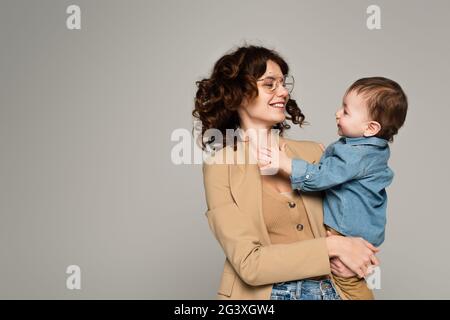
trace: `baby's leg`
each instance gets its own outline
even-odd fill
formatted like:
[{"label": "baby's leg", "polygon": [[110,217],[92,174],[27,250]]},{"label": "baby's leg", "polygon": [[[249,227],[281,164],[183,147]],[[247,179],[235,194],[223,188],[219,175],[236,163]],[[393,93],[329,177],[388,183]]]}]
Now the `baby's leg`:
[{"label": "baby's leg", "polygon": [[[349,278],[345,278],[332,275],[334,281],[336,285],[340,288],[342,293],[346,296],[347,299],[354,300],[373,300],[374,298],[373,292],[367,286],[367,284],[364,278],[358,278],[357,276]],[[338,232],[330,227],[326,226],[327,231],[334,235],[339,235],[344,236]]]}]

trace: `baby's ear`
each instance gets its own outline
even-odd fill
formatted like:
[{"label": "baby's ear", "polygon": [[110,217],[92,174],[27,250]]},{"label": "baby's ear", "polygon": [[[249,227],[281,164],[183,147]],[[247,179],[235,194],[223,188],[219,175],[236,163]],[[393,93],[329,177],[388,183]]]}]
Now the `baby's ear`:
[{"label": "baby's ear", "polygon": [[370,121],[364,133],[364,136],[367,137],[375,136],[381,129],[381,125],[379,122],[375,121]]}]

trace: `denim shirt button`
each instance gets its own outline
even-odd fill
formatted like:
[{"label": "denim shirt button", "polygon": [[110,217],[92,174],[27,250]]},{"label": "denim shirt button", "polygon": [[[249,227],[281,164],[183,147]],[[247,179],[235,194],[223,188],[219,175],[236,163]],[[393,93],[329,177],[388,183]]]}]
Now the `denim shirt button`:
[{"label": "denim shirt button", "polygon": [[309,179],[310,177],[309,173],[308,175],[305,176],[306,179]]}]

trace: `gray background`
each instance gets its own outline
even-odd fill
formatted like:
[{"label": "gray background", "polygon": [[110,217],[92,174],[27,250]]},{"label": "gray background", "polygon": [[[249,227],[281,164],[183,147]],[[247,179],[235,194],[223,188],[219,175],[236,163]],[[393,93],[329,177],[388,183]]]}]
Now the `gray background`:
[{"label": "gray background", "polygon": [[[173,165],[170,153],[175,144],[169,138],[176,128],[191,129],[195,81],[209,74],[214,62],[229,49],[246,42],[275,48],[289,61],[296,83],[294,94],[311,124],[304,129],[291,129],[287,137],[330,143],[337,138],[334,116],[346,87],[359,77],[379,75],[393,78],[403,86],[411,101],[406,123],[393,143],[390,164],[396,175],[390,189],[387,236],[380,255],[382,263],[382,289],[375,292],[378,299],[450,298],[447,228],[450,224],[447,195],[449,178],[448,121],[450,114],[448,91],[450,87],[449,1],[349,1],[269,1],[263,0],[191,1],[32,1],[0,0],[0,298],[49,299],[214,299],[225,256],[209,229],[204,213],[206,209],[200,165]],[[66,290],[66,266],[78,264],[82,271],[82,290]],[[371,3],[381,6],[382,30],[369,31],[366,26],[366,9]],[[81,5],[82,30],[66,29],[66,7],[71,4]]]}]

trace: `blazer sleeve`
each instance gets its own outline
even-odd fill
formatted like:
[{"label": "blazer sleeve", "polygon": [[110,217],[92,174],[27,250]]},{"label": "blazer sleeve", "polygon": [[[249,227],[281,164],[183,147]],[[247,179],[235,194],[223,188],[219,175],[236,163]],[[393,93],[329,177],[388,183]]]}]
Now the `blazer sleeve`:
[{"label": "blazer sleeve", "polygon": [[242,280],[249,285],[255,286],[325,275],[331,272],[325,237],[285,244],[262,245],[261,239],[257,236],[261,233],[252,222],[248,214],[242,212],[235,202],[231,194],[228,176],[228,164],[203,164],[203,172],[205,191],[208,210],[206,214],[210,228],[223,250],[226,257]]}]

